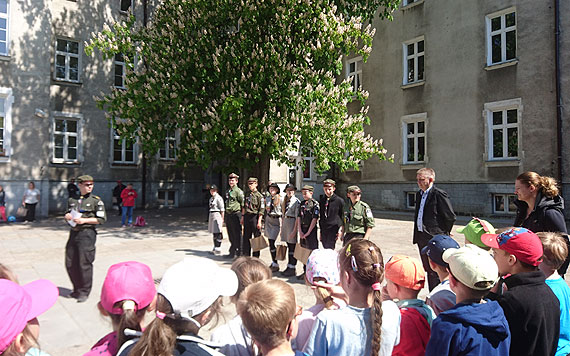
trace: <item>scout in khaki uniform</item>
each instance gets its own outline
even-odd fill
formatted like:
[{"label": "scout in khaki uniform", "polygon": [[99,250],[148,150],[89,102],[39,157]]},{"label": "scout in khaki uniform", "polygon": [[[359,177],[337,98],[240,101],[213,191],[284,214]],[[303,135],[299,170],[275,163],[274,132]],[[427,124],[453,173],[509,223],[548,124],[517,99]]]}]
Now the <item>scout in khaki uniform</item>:
[{"label": "scout in khaki uniform", "polygon": [[375,224],[371,209],[370,209],[369,205],[361,201],[361,189],[357,186],[349,186],[347,189],[347,196],[349,197],[350,201],[345,210],[344,225],[343,230],[344,234],[343,241],[343,245],[346,245],[349,240],[353,238],[362,238],[369,239],[371,231]]},{"label": "scout in khaki uniform", "polygon": [[241,225],[242,213],[242,209],[244,205],[244,193],[237,185],[239,177],[236,173],[231,173],[228,177],[228,181],[230,188],[226,193],[225,208],[225,220],[230,242],[230,247],[229,254],[224,256],[226,258],[233,258],[242,254],[241,246],[242,234]]},{"label": "scout in khaki uniform", "polygon": [[[300,204],[297,222],[301,246],[313,250],[318,249],[317,230],[317,221],[319,217],[319,204],[316,200],[312,198],[314,189],[311,185],[305,185],[302,189],[302,194],[304,199]],[[304,278],[304,273],[296,277],[300,280]],[[306,266],[304,266],[304,271],[306,271]]]},{"label": "scout in khaki uniform", "polygon": [[82,175],[77,179],[81,195],[78,199],[74,198],[69,198],[68,203],[68,211],[65,215],[65,219],[72,226],[66,248],[66,269],[73,285],[73,291],[70,296],[77,299],[77,303],[86,301],[90,293],[92,287],[93,273],[93,263],[95,256],[96,231],[95,226],[106,221],[106,213],[103,201],[98,196],[91,194],[93,187],[93,178],[88,175]]},{"label": "scout in khaki uniform", "polygon": [[[248,180],[248,185],[250,192],[246,198],[243,210],[244,215],[243,219],[244,233],[242,240],[242,254],[249,257],[251,253],[251,248],[249,238],[261,236],[262,219],[265,211],[265,199],[261,193],[257,189],[258,183],[258,179],[254,177],[250,177]],[[259,257],[261,252],[253,252],[253,257]]]},{"label": "scout in khaki uniform", "polygon": [[300,202],[295,195],[296,187],[288,183],[285,189],[286,195],[284,199],[282,209],[283,213],[283,217],[281,231],[281,241],[287,242],[288,250],[288,261],[287,268],[281,272],[282,276],[287,277],[295,276],[295,273],[297,261],[294,255],[294,253],[297,242],[298,229],[297,224],[297,219],[299,212]]}]

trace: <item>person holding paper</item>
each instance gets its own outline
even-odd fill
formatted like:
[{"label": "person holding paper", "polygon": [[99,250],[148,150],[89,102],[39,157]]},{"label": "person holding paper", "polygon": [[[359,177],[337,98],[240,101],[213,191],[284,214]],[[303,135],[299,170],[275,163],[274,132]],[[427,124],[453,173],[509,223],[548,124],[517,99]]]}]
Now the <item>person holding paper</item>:
[{"label": "person holding paper", "polygon": [[69,296],[75,299],[80,303],[86,301],[92,288],[93,272],[93,262],[95,258],[95,253],[96,231],[95,226],[106,222],[106,213],[103,201],[98,196],[91,194],[93,189],[93,177],[87,175],[83,175],[77,178],[81,196],[77,199],[73,198],[69,198],[68,205],[68,210],[65,216],[65,220],[72,226],[66,248],[66,256],[65,261],[68,274],[73,285],[73,291]]}]

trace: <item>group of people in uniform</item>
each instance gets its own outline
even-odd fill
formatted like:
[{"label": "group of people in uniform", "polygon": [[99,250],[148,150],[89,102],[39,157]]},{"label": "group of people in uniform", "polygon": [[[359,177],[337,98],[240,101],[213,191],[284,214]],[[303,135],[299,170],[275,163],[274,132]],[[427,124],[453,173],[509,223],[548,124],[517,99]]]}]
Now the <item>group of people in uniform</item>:
[{"label": "group of people in uniform", "polygon": [[[319,249],[319,240],[324,248],[334,249],[337,240],[341,239],[345,245],[350,239],[358,237],[368,238],[374,225],[374,219],[370,206],[361,200],[361,189],[354,185],[347,188],[348,203],[335,193],[336,183],[331,179],[326,179],[323,183],[323,194],[319,201],[313,198],[314,187],[309,185],[302,186],[302,201],[295,195],[297,188],[291,184],[286,184],[284,197],[280,197],[280,187],[274,183],[269,184],[266,198],[258,190],[258,178],[250,177],[247,182],[249,190],[246,196],[238,186],[239,175],[233,173],[228,176],[229,188],[225,195],[225,202],[220,195],[217,186],[212,185],[210,189],[211,197],[209,203],[209,232],[213,234],[214,246],[212,254],[221,255],[222,228],[225,221],[230,244],[229,253],[223,257],[230,259],[240,256],[250,256],[259,257],[259,251],[252,252],[250,239],[261,236],[264,221],[264,234],[268,239],[272,262],[269,268],[274,272],[279,271],[276,242],[280,235],[282,243],[287,245],[287,267],[280,273],[285,277],[291,277],[295,275],[297,260],[294,255],[297,243],[309,250]],[[304,273],[296,277],[304,279]],[[320,227],[320,238],[317,237]]]}]

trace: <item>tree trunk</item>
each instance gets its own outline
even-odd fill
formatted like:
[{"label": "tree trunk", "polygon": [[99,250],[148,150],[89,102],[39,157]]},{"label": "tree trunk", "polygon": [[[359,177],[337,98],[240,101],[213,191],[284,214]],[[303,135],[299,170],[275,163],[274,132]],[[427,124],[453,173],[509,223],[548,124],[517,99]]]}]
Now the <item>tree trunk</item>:
[{"label": "tree trunk", "polygon": [[[270,159],[268,155],[264,155],[260,157],[260,161],[252,168],[250,172],[250,176],[258,178],[258,190],[263,191],[267,190],[268,183],[269,179]],[[245,180],[246,180],[250,177],[246,177]]]}]

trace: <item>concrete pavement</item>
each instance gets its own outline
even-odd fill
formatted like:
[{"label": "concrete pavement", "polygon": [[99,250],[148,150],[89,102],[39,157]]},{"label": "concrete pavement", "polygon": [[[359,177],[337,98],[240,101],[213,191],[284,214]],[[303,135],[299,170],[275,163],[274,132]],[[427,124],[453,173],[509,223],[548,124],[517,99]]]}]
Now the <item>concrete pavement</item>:
[{"label": "concrete pavement", "polygon": [[[101,284],[110,265],[122,261],[135,260],[149,265],[156,279],[160,278],[168,267],[188,255],[201,256],[214,259],[221,265],[229,267],[232,262],[209,254],[213,246],[211,234],[207,232],[204,209],[188,208],[189,209],[135,211],[135,215],[143,215],[148,225],[143,228],[120,228],[120,218],[110,211],[109,221],[98,228],[97,252],[94,267],[94,286],[90,297],[86,303],[78,303],[73,299],[60,297],[53,308],[39,318],[41,326],[40,343],[42,349],[54,356],[73,356],[83,354],[100,338],[112,329],[110,321],[99,314],[96,304],[99,300]],[[21,284],[40,278],[48,278],[60,287],[60,295],[67,295],[71,286],[64,265],[64,252],[69,230],[62,218],[50,218],[31,224],[18,224],[0,225],[0,249],[3,253],[0,262],[10,267],[18,276]],[[417,248],[411,243],[413,224],[411,214],[376,212],[376,226],[373,230],[372,239],[382,250],[385,262],[393,254],[405,254],[419,258]],[[300,305],[307,307],[314,305],[314,297],[311,289],[295,279],[286,280],[293,285]],[[454,230],[455,237],[462,245],[464,236],[455,232],[456,228],[465,224],[469,218],[459,218]],[[235,313],[234,307],[227,301],[224,311],[229,320]],[[269,251],[265,248],[260,257],[269,264],[270,260]],[[493,221],[494,226],[507,226],[509,221]],[[225,234],[222,248],[226,254],[229,244]],[[210,332],[207,325],[200,333],[207,338]],[[281,270],[285,268],[286,263],[281,261]],[[425,296],[428,290],[424,289],[420,295]],[[298,274],[302,269],[300,263],[297,268]]]}]

